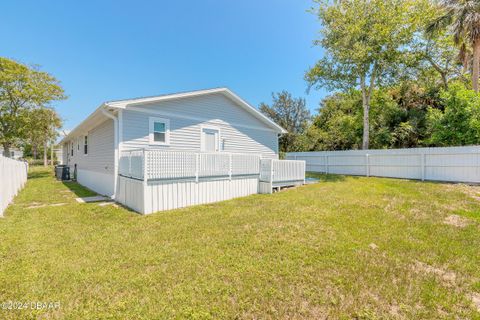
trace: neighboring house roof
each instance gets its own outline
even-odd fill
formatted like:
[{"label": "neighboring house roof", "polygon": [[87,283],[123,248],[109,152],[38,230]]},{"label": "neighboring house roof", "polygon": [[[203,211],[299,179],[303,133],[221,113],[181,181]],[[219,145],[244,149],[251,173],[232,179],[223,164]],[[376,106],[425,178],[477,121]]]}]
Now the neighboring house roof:
[{"label": "neighboring house roof", "polygon": [[245,110],[261,121],[267,126],[279,133],[287,133],[287,131],[274,122],[244,100],[227,88],[224,87],[220,88],[183,92],[156,96],[144,97],[130,99],[110,101],[104,103],[99,107],[86,119],[64,137],[60,143],[67,141],[71,137],[85,129],[89,124],[92,125],[99,121],[99,117],[105,120],[101,109],[124,109],[129,106],[145,104],[178,99],[218,93],[222,94],[236,103]]}]

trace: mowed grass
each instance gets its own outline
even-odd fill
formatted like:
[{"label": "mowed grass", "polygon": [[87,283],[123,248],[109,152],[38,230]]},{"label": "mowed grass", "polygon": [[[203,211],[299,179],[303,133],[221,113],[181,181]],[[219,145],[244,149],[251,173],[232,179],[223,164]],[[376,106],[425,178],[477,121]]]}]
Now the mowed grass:
[{"label": "mowed grass", "polygon": [[55,181],[49,170],[33,168],[26,188],[17,196],[0,221],[0,303],[10,301],[60,301],[60,308],[53,310],[0,310],[0,319],[45,318],[90,319],[156,319],[183,318],[206,319],[302,319],[375,319],[450,318],[479,319],[480,275],[480,187],[389,179],[333,176],[321,176],[322,182],[268,195],[256,195],[224,202],[141,216],[121,207],[77,204],[74,197],[92,194],[76,184]]}]

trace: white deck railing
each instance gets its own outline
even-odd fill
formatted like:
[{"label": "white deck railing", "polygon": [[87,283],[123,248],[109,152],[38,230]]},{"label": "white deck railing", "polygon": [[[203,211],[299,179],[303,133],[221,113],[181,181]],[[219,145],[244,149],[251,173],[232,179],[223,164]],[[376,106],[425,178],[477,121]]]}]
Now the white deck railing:
[{"label": "white deck railing", "polygon": [[127,152],[122,152],[119,162],[119,174],[126,177],[134,178],[142,180],[144,179],[144,174],[145,168],[144,170],[145,161],[144,163],[145,154],[145,150],[132,150]]},{"label": "white deck railing", "polygon": [[0,216],[2,216],[4,211],[8,205],[13,199],[19,190],[23,188],[27,180],[28,164],[24,162],[15,160],[8,158],[4,157],[0,155]]},{"label": "white deck railing", "polygon": [[119,163],[119,174],[123,176],[140,180],[167,180],[194,179],[197,181],[203,178],[228,178],[251,175],[260,175],[260,157],[256,155],[225,153],[205,153],[179,152],[155,150],[131,150],[122,152]]},{"label": "white deck railing", "polygon": [[266,182],[277,183],[297,181],[305,181],[305,161],[289,160],[263,159],[261,161],[260,181]]}]

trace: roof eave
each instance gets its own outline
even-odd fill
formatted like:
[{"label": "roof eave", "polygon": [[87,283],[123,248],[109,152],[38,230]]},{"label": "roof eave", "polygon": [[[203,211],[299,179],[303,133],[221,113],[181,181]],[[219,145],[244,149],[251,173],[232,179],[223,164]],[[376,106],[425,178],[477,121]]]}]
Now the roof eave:
[{"label": "roof eave", "polygon": [[76,135],[80,129],[90,122],[96,115],[100,114],[102,109],[106,108],[108,106],[104,103],[103,103],[92,113],[83,121],[78,125],[64,137],[62,139],[59,143],[59,145],[63,144],[64,143],[69,140],[70,140],[71,137]]}]

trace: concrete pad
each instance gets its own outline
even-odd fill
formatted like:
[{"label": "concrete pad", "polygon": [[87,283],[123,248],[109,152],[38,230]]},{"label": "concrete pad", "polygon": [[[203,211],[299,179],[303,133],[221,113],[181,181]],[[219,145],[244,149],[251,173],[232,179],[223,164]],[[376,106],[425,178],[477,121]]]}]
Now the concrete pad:
[{"label": "concrete pad", "polygon": [[57,204],[53,204],[49,205],[49,206],[53,207],[66,205],[66,203],[55,203]]},{"label": "concrete pad", "polygon": [[120,207],[114,202],[112,201],[108,202],[102,202],[97,205],[104,207],[103,206],[111,205],[116,208]]},{"label": "concrete pad", "polygon": [[53,204],[48,204],[32,205],[27,207],[27,209],[31,209],[47,207],[47,206],[50,207],[54,207],[66,205],[68,203],[57,203]]},{"label": "concrete pad", "polygon": [[76,198],[76,201],[80,203],[86,203],[97,202],[108,201],[112,201],[111,199],[103,196],[91,196],[93,197]]}]

